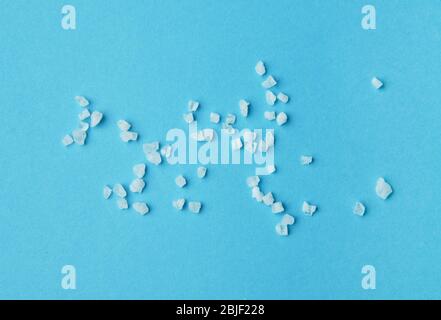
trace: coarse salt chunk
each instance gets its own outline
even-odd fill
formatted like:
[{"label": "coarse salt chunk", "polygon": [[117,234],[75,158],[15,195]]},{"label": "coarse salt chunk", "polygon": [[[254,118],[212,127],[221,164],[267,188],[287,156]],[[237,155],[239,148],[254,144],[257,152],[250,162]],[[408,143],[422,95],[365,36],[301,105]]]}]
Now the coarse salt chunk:
[{"label": "coarse salt chunk", "polygon": [[229,124],[223,123],[222,126],[222,133],[226,134],[230,136],[234,135],[235,134],[237,130]]},{"label": "coarse salt chunk", "polygon": [[302,211],[307,215],[312,216],[316,211],[318,206],[307,203],[309,202],[304,201],[302,205]]},{"label": "coarse salt chunk", "polygon": [[277,82],[274,78],[274,77],[270,75],[270,76],[266,77],[268,78],[266,79],[262,82],[262,87],[266,89],[268,89],[274,87],[277,83]]},{"label": "coarse salt chunk", "polygon": [[286,224],[278,223],[275,228],[276,232],[279,236],[288,236],[288,228]]},{"label": "coarse salt chunk", "polygon": [[259,176],[251,176],[247,178],[246,182],[248,186],[248,187],[252,188],[258,186],[260,181],[260,180]]},{"label": "coarse salt chunk", "polygon": [[210,114],[210,122],[215,123],[215,124],[219,123],[220,119],[220,115],[218,113],[212,112]]},{"label": "coarse salt chunk", "polygon": [[274,202],[275,201],[274,198],[273,194],[270,192],[269,192],[263,196],[263,200],[262,198],[264,204],[268,206],[271,206]]},{"label": "coarse salt chunk", "polygon": [[271,174],[275,172],[276,172],[276,168],[275,165],[268,165],[267,164],[266,169],[267,174]]},{"label": "coarse salt chunk", "polygon": [[183,198],[179,198],[181,199],[173,200],[172,203],[173,207],[178,210],[182,210],[185,204],[186,200]]},{"label": "coarse salt chunk", "polygon": [[393,191],[391,186],[390,184],[386,182],[384,178],[381,177],[377,179],[375,190],[377,195],[377,196],[384,200],[386,200],[390,195]]},{"label": "coarse salt chunk", "polygon": [[157,165],[161,164],[162,160],[161,155],[159,152],[155,151],[146,154],[146,159],[151,163],[155,165]]},{"label": "coarse salt chunk", "polygon": [[171,145],[164,145],[166,146],[162,147],[160,151],[161,155],[167,158],[170,158],[172,154],[173,149]]},{"label": "coarse salt chunk", "polygon": [[63,137],[62,142],[64,146],[68,146],[72,144],[74,141],[71,135],[68,134]]},{"label": "coarse salt chunk", "polygon": [[176,177],[175,180],[176,185],[180,188],[183,188],[187,183],[187,182],[184,176],[182,175],[180,175]]},{"label": "coarse salt chunk", "polygon": [[243,99],[242,98],[239,102],[239,106],[240,112],[242,116],[246,117],[248,116],[249,108],[250,103]]},{"label": "coarse salt chunk", "polygon": [[127,193],[125,189],[122,185],[123,184],[118,183],[113,186],[113,191],[117,196],[121,198],[125,198],[127,195]]},{"label": "coarse salt chunk", "polygon": [[277,124],[280,126],[284,125],[287,122],[288,118],[287,114],[285,112],[281,112],[277,115],[276,120]]},{"label": "coarse salt chunk", "polygon": [[383,87],[383,82],[376,77],[374,77],[373,79],[372,77],[371,83],[374,88],[378,90],[379,89],[382,87]]},{"label": "coarse salt chunk", "polygon": [[356,202],[356,203],[353,209],[353,212],[355,215],[362,216],[365,214],[365,209],[366,211],[364,204],[360,202]]},{"label": "coarse salt chunk", "polygon": [[197,168],[197,176],[200,178],[204,178],[206,174],[207,170],[207,168],[202,166],[201,166]]},{"label": "coarse salt chunk", "polygon": [[190,124],[194,122],[194,116],[192,112],[188,112],[190,113],[185,113],[183,116],[184,121],[188,124]]},{"label": "coarse salt chunk", "polygon": [[81,121],[80,122],[80,127],[79,129],[86,132],[86,130],[87,132],[90,126],[89,123]]},{"label": "coarse salt chunk", "polygon": [[103,113],[102,113],[98,111],[93,111],[91,115],[91,119],[90,126],[92,127],[96,127],[102,121],[103,117]]},{"label": "coarse salt chunk", "polygon": [[282,92],[281,92],[277,94],[277,99],[283,103],[285,104],[289,101],[289,97],[285,94]]},{"label": "coarse salt chunk", "polygon": [[123,210],[128,209],[128,203],[126,199],[124,198],[120,198],[118,199],[117,200],[117,205],[119,209]]},{"label": "coarse salt chunk", "polygon": [[75,96],[75,99],[78,104],[82,107],[87,107],[89,105],[89,101],[83,96]]},{"label": "coarse salt chunk", "polygon": [[188,103],[188,111],[193,112],[197,111],[197,110],[199,107],[199,102],[192,100],[191,99]]},{"label": "coarse salt chunk", "polygon": [[83,110],[78,116],[79,120],[83,121],[84,120],[90,117],[90,115],[91,115],[89,110],[87,108]]},{"label": "coarse salt chunk", "polygon": [[253,187],[252,190],[252,198],[256,199],[256,201],[261,202],[263,201],[264,194],[263,193],[260,189],[259,187]]},{"label": "coarse salt chunk", "polygon": [[255,67],[255,70],[258,75],[263,76],[266,72],[266,68],[263,61],[258,61]]},{"label": "coarse salt chunk", "polygon": [[75,143],[79,145],[84,145],[87,135],[86,131],[85,131],[81,129],[76,129],[72,132],[72,136]]},{"label": "coarse salt chunk", "polygon": [[142,215],[144,215],[148,213],[149,212],[149,208],[146,203],[142,202],[136,202],[132,204],[133,209],[138,213]]},{"label": "coarse salt chunk", "polygon": [[157,141],[149,143],[147,143],[143,144],[143,150],[145,154],[151,153],[157,151],[158,151],[159,147],[159,142]]},{"label": "coarse salt chunk", "polygon": [[295,222],[295,218],[289,214],[286,214],[282,217],[281,224],[288,225],[293,225]]},{"label": "coarse salt chunk", "polygon": [[264,118],[267,120],[271,121],[276,119],[276,113],[273,111],[265,111],[264,114]]},{"label": "coarse salt chunk", "polygon": [[230,114],[227,115],[225,121],[226,124],[229,125],[233,125],[236,121],[236,117],[235,115],[230,113]]},{"label": "coarse salt chunk", "polygon": [[203,140],[208,141],[212,141],[214,138],[215,134],[213,129],[209,128],[202,130]]},{"label": "coarse salt chunk", "polygon": [[132,170],[134,174],[137,178],[143,178],[145,176],[146,170],[146,165],[144,163],[140,163],[133,166]]},{"label": "coarse salt chunk", "polygon": [[105,200],[109,199],[112,193],[112,189],[108,186],[106,186],[108,185],[104,186],[103,191],[103,195],[104,199],[107,199]]},{"label": "coarse salt chunk", "polygon": [[123,142],[136,141],[138,137],[138,134],[135,132],[127,131],[123,131],[121,132],[120,133],[120,137]]},{"label": "coarse salt chunk", "polygon": [[145,182],[143,179],[137,178],[131,182],[131,183],[129,187],[131,192],[136,193],[142,193],[143,190],[145,186]]},{"label": "coarse salt chunk", "polygon": [[117,125],[121,131],[127,131],[131,128],[131,124],[125,120],[118,120],[117,123]]},{"label": "coarse salt chunk", "polygon": [[273,106],[275,103],[277,98],[276,96],[272,91],[268,90],[267,90],[265,94],[266,103],[271,106]]},{"label": "coarse salt chunk", "polygon": [[196,201],[192,201],[188,203],[188,207],[191,212],[195,213],[199,213],[201,209],[202,205],[201,202]]},{"label": "coarse salt chunk", "polygon": [[232,145],[232,150],[240,150],[242,148],[243,144],[240,138],[235,138],[237,139],[233,139],[231,143]]},{"label": "coarse salt chunk", "polygon": [[311,156],[302,155],[300,158],[300,161],[301,165],[308,165],[312,163],[313,161],[313,157]]},{"label": "coarse salt chunk", "polygon": [[272,211],[272,213],[276,213],[274,214],[280,213],[284,211],[284,208],[282,202],[275,202],[271,205]]}]

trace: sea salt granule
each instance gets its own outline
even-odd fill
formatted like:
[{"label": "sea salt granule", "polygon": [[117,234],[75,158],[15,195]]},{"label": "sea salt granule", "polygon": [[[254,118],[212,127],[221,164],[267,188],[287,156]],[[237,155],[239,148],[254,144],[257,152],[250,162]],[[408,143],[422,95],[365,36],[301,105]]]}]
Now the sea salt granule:
[{"label": "sea salt granule", "polygon": [[220,119],[220,115],[217,113],[211,112],[210,115],[210,122],[215,123],[215,124],[219,123]]},{"label": "sea salt granule", "polygon": [[145,182],[143,179],[137,178],[136,177],[131,183],[129,187],[131,192],[134,193],[142,193],[143,190],[145,186]]},{"label": "sea salt granule", "polygon": [[117,196],[121,198],[125,198],[127,195],[127,193],[124,187],[119,183],[118,183],[113,186],[113,191]]},{"label": "sea salt granule", "polygon": [[112,189],[108,186],[106,186],[108,185],[104,186],[103,191],[103,195],[104,199],[107,199],[105,200],[109,199],[112,193]]},{"label": "sea salt granule", "polygon": [[285,104],[289,101],[289,97],[285,94],[282,92],[281,92],[277,94],[277,99],[283,103]]},{"label": "sea salt granule", "polygon": [[228,124],[224,123],[222,125],[222,133],[226,134],[230,136],[234,135],[235,134],[237,130],[235,128]]},{"label": "sea salt granule", "polygon": [[173,207],[178,210],[182,210],[185,204],[185,201],[187,201],[183,198],[179,198],[181,199],[173,200],[172,203]]},{"label": "sea salt granule", "polygon": [[146,165],[143,163],[139,164],[134,165],[132,170],[134,174],[137,178],[143,178],[145,175],[146,169]]},{"label": "sea salt granule", "polygon": [[143,144],[143,150],[145,154],[147,154],[153,152],[158,151],[159,147],[159,142],[157,141],[149,143],[147,143]]},{"label": "sea salt granule", "polygon": [[295,222],[295,218],[292,216],[288,214],[285,214],[282,219],[281,222],[281,224],[288,225],[293,225]]},{"label": "sea salt granule", "polygon": [[243,145],[241,139],[239,138],[235,138],[237,139],[232,140],[231,145],[232,143],[232,150],[239,150],[241,149]]},{"label": "sea salt granule", "polygon": [[279,236],[288,236],[288,228],[286,224],[278,223],[275,228],[276,232]]},{"label": "sea salt granule", "polygon": [[263,76],[266,72],[266,68],[263,61],[258,61],[255,67],[255,70],[258,75]]},{"label": "sea salt granule", "polygon": [[121,131],[127,131],[131,128],[131,124],[125,120],[118,120],[117,123],[117,125]]},{"label": "sea salt granule", "polygon": [[233,125],[236,121],[236,117],[235,115],[230,113],[231,114],[228,114],[225,120],[225,124],[229,125]]},{"label": "sea salt granule", "polygon": [[78,104],[82,107],[87,107],[89,105],[89,101],[83,96],[75,96],[75,99]]},{"label": "sea salt granule", "polygon": [[87,108],[83,110],[78,116],[79,120],[82,121],[90,117],[91,114],[90,113],[88,109]]},{"label": "sea salt granule", "polygon": [[138,133],[129,131],[124,131],[120,132],[120,137],[123,142],[136,141],[138,137]]},{"label": "sea salt granule", "polygon": [[275,172],[276,170],[276,169],[275,165],[268,165],[267,164],[266,169],[267,174],[271,174]]},{"label": "sea salt granule", "polygon": [[275,120],[276,116],[276,113],[273,111],[265,111],[264,113],[264,117],[265,119],[270,121]]},{"label": "sea salt granule", "polygon": [[377,196],[384,200],[386,200],[390,195],[393,191],[391,186],[390,184],[386,182],[384,178],[381,177],[377,180],[375,189]]},{"label": "sea salt granule", "polygon": [[313,161],[313,157],[311,156],[307,156],[303,155],[300,157],[300,161],[301,165],[308,165],[312,163]]},{"label": "sea salt granule", "polygon": [[268,90],[267,90],[265,94],[266,103],[271,106],[273,106],[275,103],[277,98],[276,96],[272,91]]},{"label": "sea salt granule", "polygon": [[102,121],[103,117],[103,113],[102,113],[98,111],[93,111],[91,115],[91,119],[90,126],[92,127],[96,127]]},{"label": "sea salt granule", "polygon": [[307,215],[312,216],[316,211],[318,206],[307,203],[309,202],[304,201],[302,205],[302,211]]},{"label": "sea salt granule", "polygon": [[241,115],[245,117],[249,116],[248,115],[249,109],[249,102],[248,102],[245,100],[241,99],[239,102],[239,106]]},{"label": "sea salt granule", "polygon": [[202,132],[203,140],[205,141],[209,141],[209,142],[213,140],[215,134],[213,129],[209,128],[205,129],[203,129]]},{"label": "sea salt granule", "polygon": [[80,122],[80,127],[79,129],[83,131],[87,132],[90,126],[89,123],[81,121]]},{"label": "sea salt granule", "polygon": [[194,116],[192,112],[188,112],[190,113],[185,113],[183,116],[184,121],[188,124],[190,124],[194,122]]},{"label": "sea salt granule", "polygon": [[197,110],[199,107],[199,102],[192,100],[191,99],[188,103],[188,110],[189,112],[193,112],[197,111]]},{"label": "sea salt granule", "polygon": [[119,198],[117,201],[117,205],[119,209],[123,210],[128,209],[128,203],[126,199],[124,198]]},{"label": "sea salt granule", "polygon": [[84,145],[87,135],[86,131],[85,131],[81,129],[76,129],[72,132],[72,136],[75,143],[79,145]]},{"label": "sea salt granule", "polygon": [[282,202],[274,202],[271,207],[272,207],[272,213],[276,213],[274,214],[280,213],[284,211],[284,208]]},{"label": "sea salt granule", "polygon": [[71,135],[68,134],[63,137],[62,142],[64,146],[68,146],[72,144],[74,141]]},{"label": "sea salt granule", "polygon": [[360,202],[356,202],[355,207],[354,205],[353,212],[354,214],[359,216],[363,216],[365,212],[365,206]]},{"label": "sea salt granule", "polygon": [[160,153],[156,151],[154,151],[146,154],[146,159],[151,163],[155,165],[157,165],[161,164],[162,160]]},{"label": "sea salt granule", "polygon": [[160,151],[161,155],[167,158],[170,158],[172,154],[173,149],[171,145],[164,145],[166,146],[162,147]]},{"label": "sea salt granule", "polygon": [[201,179],[205,177],[207,170],[207,168],[202,166],[201,166],[197,168],[197,174],[198,178],[202,178]]},{"label": "sea salt granule", "polygon": [[263,201],[264,194],[263,193],[260,189],[259,187],[253,187],[252,190],[252,198],[256,199],[256,201],[261,202]]},{"label": "sea salt granule", "polygon": [[260,180],[259,176],[251,176],[247,178],[246,182],[248,186],[248,187],[252,188],[258,186],[260,181]]},{"label": "sea salt granule", "polygon": [[148,213],[149,212],[149,208],[146,203],[142,202],[136,202],[132,204],[133,209],[138,213],[142,215],[144,215]]},{"label": "sea salt granule", "polygon": [[383,82],[376,77],[374,77],[373,79],[372,77],[371,83],[374,88],[378,90],[379,89],[382,87],[383,87]]},{"label": "sea salt granule", "polygon": [[193,201],[192,201],[188,203],[188,207],[191,212],[195,213],[199,213],[201,209],[202,205],[201,202]]},{"label": "sea salt granule", "polygon": [[268,206],[272,205],[274,202],[275,201],[272,193],[270,192],[269,192],[263,196],[263,200],[262,198],[264,204]]},{"label": "sea salt granule", "polygon": [[278,125],[281,126],[285,124],[287,122],[288,118],[286,113],[285,112],[281,112],[277,115],[276,120]]},{"label": "sea salt granule", "polygon": [[183,188],[187,183],[187,182],[184,176],[182,175],[180,175],[176,177],[175,180],[176,185],[180,188]]},{"label": "sea salt granule", "polygon": [[266,77],[268,78],[266,79],[262,82],[262,87],[266,89],[268,89],[274,87],[277,83],[277,81],[273,78],[274,77],[270,75],[270,76]]}]

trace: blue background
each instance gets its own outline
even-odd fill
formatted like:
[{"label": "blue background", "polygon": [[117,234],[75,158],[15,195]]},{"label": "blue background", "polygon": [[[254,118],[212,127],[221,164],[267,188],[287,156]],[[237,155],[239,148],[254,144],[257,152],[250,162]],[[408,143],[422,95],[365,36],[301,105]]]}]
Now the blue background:
[{"label": "blue background", "polygon": [[[60,27],[62,1],[1,1],[0,6],[0,86],[2,125],[0,160],[0,298],[121,298],[180,299],[223,298],[246,299],[345,298],[362,299],[385,298],[441,298],[440,280],[441,226],[439,198],[441,161],[440,92],[441,74],[439,1],[268,1],[264,0],[120,1],[69,1],[77,9],[77,31],[65,31]],[[263,190],[272,192],[298,220],[287,238],[276,236],[274,228],[280,217],[252,199],[244,179],[255,171],[253,165],[210,166],[206,180],[196,179],[196,166],[148,166],[147,189],[140,198],[150,203],[151,213],[143,217],[131,211],[118,211],[114,200],[104,201],[101,194],[103,185],[118,182],[128,184],[132,178],[131,165],[144,160],[141,142],[164,140],[168,128],[185,128],[182,118],[188,99],[200,99],[199,122],[208,125],[210,111],[239,113],[238,100],[246,97],[253,105],[247,122],[239,116],[239,127],[271,127],[275,124],[263,120],[264,94],[253,66],[261,58],[267,63],[268,71],[280,80],[279,88],[291,96],[290,104],[276,106],[277,111],[285,110],[291,119],[285,127],[276,128],[276,174],[262,179]],[[91,98],[92,108],[106,114],[102,125],[92,130],[85,147],[62,147],[60,139],[76,127],[79,110],[72,98],[79,93]],[[170,202],[179,196],[203,201],[201,215],[174,211]],[[119,140],[116,120],[128,119],[140,134],[139,142],[126,144]],[[360,27],[362,5],[375,4],[377,11],[377,31],[365,31]],[[73,264],[77,271],[77,290],[63,290],[60,285],[62,265]],[[396,192],[385,202],[374,195],[375,180],[384,175]],[[361,268],[370,263],[377,271],[377,290],[363,290]],[[318,204],[319,210],[314,217],[305,217],[300,210],[303,199]],[[351,213],[356,200],[364,200],[368,211],[362,219]],[[179,172],[189,177],[189,187],[179,191],[173,181]],[[316,158],[312,166],[302,168],[297,160],[301,154],[311,154]],[[369,83],[373,75],[385,80],[384,90],[375,91]]]}]

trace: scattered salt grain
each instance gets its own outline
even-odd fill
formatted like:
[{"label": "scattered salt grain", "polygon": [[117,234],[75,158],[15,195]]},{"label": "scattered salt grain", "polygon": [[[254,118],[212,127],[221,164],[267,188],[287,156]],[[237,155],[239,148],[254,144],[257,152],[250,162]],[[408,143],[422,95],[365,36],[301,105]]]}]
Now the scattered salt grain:
[{"label": "scattered salt grain", "polygon": [[173,149],[171,145],[164,145],[166,146],[162,147],[160,151],[161,155],[167,158],[170,158],[172,154]]},{"label": "scattered salt grain", "polygon": [[62,142],[64,146],[68,146],[72,144],[74,141],[71,135],[68,134],[63,137]]},{"label": "scattered salt grain", "polygon": [[143,215],[147,214],[149,212],[149,208],[146,203],[142,202],[136,202],[132,204],[133,209],[140,214]]},{"label": "scattered salt grain", "polygon": [[198,178],[202,178],[201,179],[205,177],[207,170],[207,168],[202,166],[201,166],[197,168],[197,174]]},{"label": "scattered salt grain", "polygon": [[147,154],[153,152],[158,151],[159,147],[159,142],[155,141],[156,142],[148,143],[143,144],[143,150],[145,154]]},{"label": "scattered salt grain", "polygon": [[275,112],[273,111],[265,111],[264,113],[264,117],[265,119],[270,121],[275,120],[276,116]]},{"label": "scattered salt grain", "polygon": [[80,123],[80,127],[79,129],[83,131],[87,132],[90,126],[89,123],[81,121]]},{"label": "scattered salt grain", "polygon": [[308,165],[312,163],[313,161],[313,157],[311,156],[307,156],[303,155],[300,157],[300,161],[301,165]]},{"label": "scattered salt grain", "polygon": [[386,200],[393,191],[391,186],[390,184],[386,182],[384,178],[381,177],[377,180],[375,189],[377,196],[384,200]]},{"label": "scattered salt grain", "polygon": [[124,198],[119,198],[117,201],[117,205],[119,209],[123,210],[128,209],[128,203],[126,199]]},{"label": "scattered salt grain", "polygon": [[266,169],[267,174],[271,174],[275,172],[276,170],[276,169],[275,165],[268,165],[267,164]]},{"label": "scattered salt grain", "polygon": [[172,204],[174,208],[178,210],[182,210],[185,204],[186,200],[183,198],[179,198],[181,199],[173,200]]},{"label": "scattered salt grain", "polygon": [[137,178],[143,178],[145,175],[146,169],[146,165],[143,163],[139,164],[134,165],[132,170],[134,174]]},{"label": "scattered salt grain", "polygon": [[137,178],[131,182],[130,186],[130,191],[133,193],[142,193],[143,190],[145,186],[145,182],[143,179]]},{"label": "scattered salt grain", "polygon": [[272,207],[272,213],[276,213],[274,214],[280,213],[284,211],[284,208],[282,202],[274,202],[271,207]]},{"label": "scattered salt grain", "polygon": [[278,125],[281,126],[285,124],[287,122],[288,118],[286,113],[285,112],[281,112],[277,115],[276,120]]},{"label": "scattered salt grain", "polygon": [[262,199],[264,204],[268,206],[272,205],[274,202],[275,201],[272,193],[270,192],[268,192],[268,193],[264,195]]},{"label": "scattered salt grain", "polygon": [[124,187],[119,183],[118,183],[113,186],[113,191],[117,196],[121,198],[125,198],[127,195],[127,193]]},{"label": "scattered salt grain", "polygon": [[263,61],[258,61],[255,67],[255,70],[258,75],[263,76],[266,72],[266,68]]},{"label": "scattered salt grain", "polygon": [[270,76],[266,77],[268,78],[266,79],[262,82],[262,87],[266,89],[268,89],[274,87],[277,83],[277,81],[273,78],[274,77],[270,75]]},{"label": "scattered salt grain", "polygon": [[312,216],[316,211],[318,206],[307,203],[309,202],[304,201],[302,205],[302,211],[307,215]]},{"label": "scattered salt grain", "polygon": [[249,109],[249,102],[248,102],[245,100],[241,99],[239,102],[239,106],[241,115],[245,117],[249,116],[248,115]]},{"label": "scattered salt grain", "polygon": [[199,213],[201,209],[202,205],[201,202],[193,201],[192,201],[188,203],[188,207],[191,212],[195,213]]},{"label": "scattered salt grain", "polygon": [[259,187],[253,187],[252,190],[252,198],[256,199],[256,201],[261,202],[263,201],[264,194],[263,193],[260,189]]},{"label": "scattered salt grain", "polygon": [[383,87],[383,82],[376,77],[374,77],[373,79],[372,77],[371,83],[374,88],[378,90],[379,89],[382,87]]},{"label": "scattered salt grain", "polygon": [[180,188],[183,188],[187,183],[187,182],[184,176],[182,175],[180,175],[176,177],[175,180],[176,185]]},{"label": "scattered salt grain", "polygon": [[131,128],[131,124],[125,120],[119,120],[118,122],[117,120],[117,125],[121,131],[127,131]]},{"label": "scattered salt grain", "polygon": [[78,116],[79,120],[83,121],[84,120],[90,117],[91,114],[90,113],[88,109],[87,108],[83,110]]},{"label": "scattered salt grain", "polygon": [[112,189],[108,186],[106,186],[108,185],[104,186],[103,191],[103,196],[105,200],[106,198],[106,200],[110,198],[108,197],[110,197],[112,193]]},{"label": "scattered salt grain", "polygon": [[281,224],[288,225],[293,225],[295,222],[295,218],[292,216],[288,214],[285,214],[282,219],[281,222]]},{"label": "scattered salt grain", "polygon": [[233,114],[228,114],[225,120],[225,124],[229,125],[233,125],[236,121],[236,116]]},{"label": "scattered salt grain", "polygon": [[217,113],[211,112],[210,115],[210,122],[215,123],[215,124],[219,123],[220,119],[220,115]]},{"label": "scattered salt grain", "polygon": [[154,151],[146,154],[146,159],[151,163],[155,165],[157,165],[161,164],[162,160],[160,153],[156,151]]},{"label": "scattered salt grain", "polygon": [[194,122],[194,116],[192,112],[188,112],[190,113],[185,113],[183,116],[184,121],[188,124],[190,124]]},{"label": "scattered salt grain", "polygon": [[135,132],[127,131],[123,131],[121,132],[120,133],[120,137],[123,142],[136,141],[138,137],[138,134]]},{"label": "scattered salt grain", "polygon": [[92,127],[96,127],[102,121],[103,117],[103,113],[102,113],[98,111],[93,111],[91,115],[91,119],[90,126]]},{"label": "scattered salt grain", "polygon": [[365,214],[365,206],[360,202],[356,202],[356,203],[353,209],[353,212],[355,215],[362,216]]},{"label": "scattered salt grain", "polygon": [[89,101],[83,96],[75,96],[75,99],[78,104],[82,107],[87,107],[89,105]]},{"label": "scattered salt grain", "polygon": [[251,176],[247,178],[246,182],[249,188],[250,186],[250,188],[257,187],[259,184],[260,180],[259,176]]},{"label": "scattered salt grain", "polygon": [[278,223],[275,228],[277,234],[281,236],[288,236],[288,228],[286,224]]},{"label": "scattered salt grain", "polygon": [[80,129],[76,129],[72,132],[72,136],[75,143],[79,145],[84,145],[87,135],[86,131]]},{"label": "scattered salt grain", "polygon": [[197,111],[197,110],[199,107],[199,102],[192,100],[191,99],[188,103],[188,111],[193,112]]},{"label": "scattered salt grain", "polygon": [[285,104],[289,101],[289,97],[285,94],[282,92],[280,92],[279,94],[278,92],[277,99],[280,101]]},{"label": "scattered salt grain", "polygon": [[267,90],[265,94],[266,103],[271,106],[273,106],[275,103],[277,98],[276,96],[272,91],[268,90]]}]

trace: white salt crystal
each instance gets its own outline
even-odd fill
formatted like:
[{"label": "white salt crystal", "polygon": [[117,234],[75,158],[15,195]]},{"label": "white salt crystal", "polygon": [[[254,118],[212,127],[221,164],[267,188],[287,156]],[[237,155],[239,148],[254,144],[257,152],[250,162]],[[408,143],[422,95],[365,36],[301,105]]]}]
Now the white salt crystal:
[{"label": "white salt crystal", "polygon": [[286,224],[278,223],[275,228],[276,232],[279,236],[287,236],[288,234],[288,228]]},{"label": "white salt crystal", "polygon": [[233,139],[231,143],[232,145],[232,150],[239,150],[241,149],[243,145],[241,139],[239,138],[235,138],[237,139]]},{"label": "white salt crystal", "polygon": [[173,150],[171,145],[164,145],[166,146],[162,147],[160,151],[161,155],[167,158],[170,158],[172,154],[172,152]]},{"label": "white salt crystal", "polygon": [[272,193],[270,192],[269,192],[263,196],[263,200],[262,198],[264,204],[268,206],[272,205],[274,202],[275,201]]},{"label": "white salt crystal", "polygon": [[81,121],[80,122],[80,127],[79,129],[83,131],[87,132],[90,126],[89,123]]},{"label": "white salt crystal", "polygon": [[118,120],[117,123],[117,125],[121,131],[127,131],[131,128],[131,124],[125,120]]},{"label": "white salt crystal", "polygon": [[302,205],[302,211],[307,215],[312,216],[316,211],[318,206],[307,203],[309,202],[304,201]]},{"label": "white salt crystal", "polygon": [[248,186],[248,187],[252,188],[258,186],[260,181],[260,180],[259,176],[251,176],[247,178],[246,182]]},{"label": "white salt crystal", "polygon": [[155,165],[159,165],[162,161],[162,159],[160,153],[156,151],[145,154],[147,155],[146,156],[146,159],[151,163]]},{"label": "white salt crystal", "polygon": [[72,132],[72,136],[75,143],[79,145],[84,145],[87,135],[86,131],[85,131],[81,129],[76,129]]},{"label": "white salt crystal", "polygon": [[132,170],[134,174],[137,178],[143,178],[145,175],[146,169],[146,165],[143,163],[138,164],[134,165]]},{"label": "white salt crystal", "polygon": [[245,117],[249,116],[248,115],[249,109],[249,102],[248,102],[245,100],[241,99],[239,102],[239,106],[241,115]]},{"label": "white salt crystal", "polygon": [[159,147],[159,142],[155,141],[156,142],[148,143],[143,144],[143,150],[145,154],[147,154],[153,152],[158,151]]},{"label": "white salt crystal", "polygon": [[379,89],[383,86],[383,82],[376,77],[374,77],[371,81],[372,86],[376,89],[378,90]]},{"label": "white salt crystal", "polygon": [[266,77],[268,78],[266,79],[262,82],[262,87],[266,89],[268,89],[274,87],[277,83],[277,81],[273,78],[274,77],[270,75],[270,76]]},{"label": "white salt crystal", "polygon": [[266,72],[266,68],[263,61],[258,61],[255,67],[255,70],[258,75],[263,76]]},{"label": "white salt crystal", "polygon": [[211,122],[216,124],[219,123],[220,119],[220,115],[217,113],[211,112],[210,115],[210,120]]},{"label": "white salt crystal", "polygon": [[188,203],[188,207],[191,212],[195,213],[199,213],[201,209],[202,205],[201,202],[193,201],[192,201]]},{"label": "white salt crystal", "polygon": [[231,114],[228,114],[225,120],[225,122],[227,125],[231,125],[235,123],[236,119],[236,116],[235,115],[230,113]]},{"label": "white salt crystal", "polygon": [[183,115],[183,117],[184,121],[188,124],[190,124],[194,122],[194,116],[192,112],[190,112]]},{"label": "white salt crystal", "polygon": [[393,191],[391,185],[384,180],[385,179],[381,177],[377,180],[375,189],[377,196],[384,200],[386,200]]},{"label": "white salt crystal", "polygon": [[256,186],[252,188],[252,198],[253,198],[257,199],[259,196],[261,192],[260,188],[257,186]]},{"label": "white salt crystal", "polygon": [[132,204],[133,209],[140,214],[143,215],[147,214],[149,212],[149,208],[146,203],[142,202],[136,202]]},{"label": "white salt crystal", "polygon": [[197,111],[197,110],[199,107],[199,102],[192,100],[191,99],[188,103],[188,111],[193,112]]},{"label": "white salt crystal", "polygon": [[285,104],[289,101],[289,97],[285,94],[282,92],[280,92],[279,94],[278,92],[277,99],[280,101]]},{"label": "white salt crystal", "polygon": [[197,168],[197,176],[200,178],[204,178],[206,174],[207,170],[207,168],[202,166],[201,166]]},{"label": "white salt crystal", "polygon": [[106,186],[108,185],[104,186],[103,191],[103,195],[104,199],[109,199],[109,197],[110,197],[112,193],[112,189],[108,186]]},{"label": "white salt crystal", "polygon": [[120,132],[120,137],[123,142],[136,141],[138,137],[138,133],[129,131],[124,131]]},{"label": "white salt crystal", "polygon": [[284,211],[284,208],[282,202],[274,202],[271,207],[272,207],[272,213],[276,213],[274,214],[280,213]]},{"label": "white salt crystal", "polygon": [[267,164],[266,169],[267,174],[271,174],[275,172],[276,170],[276,169],[275,165],[268,165]]},{"label": "white salt crystal", "polygon": [[68,134],[63,137],[62,142],[64,146],[68,146],[72,144],[74,141],[71,135]]},{"label": "white salt crystal", "polygon": [[183,198],[179,198],[181,199],[173,200],[172,204],[174,208],[178,210],[182,210],[185,204],[185,201],[187,201]]},{"label": "white salt crystal", "polygon": [[205,129],[202,130],[203,139],[206,141],[212,141],[214,138],[214,134],[215,134],[213,129],[209,128]]},{"label": "white salt crystal", "polygon": [[286,113],[285,112],[281,112],[277,115],[276,120],[278,125],[281,126],[285,124],[287,122],[288,118]]},{"label": "white salt crystal", "polygon": [[281,222],[281,224],[288,225],[293,225],[295,222],[295,218],[292,216],[288,214],[285,214],[282,219]]},{"label": "white salt crystal", "polygon": [[300,163],[303,165],[308,165],[312,163],[313,159],[313,157],[312,156],[308,156],[302,155],[300,158]]},{"label": "white salt crystal", "polygon": [[180,175],[176,177],[175,180],[176,185],[180,188],[183,188],[187,183],[187,182],[184,176],[182,175]]},{"label": "white salt crystal", "polygon": [[145,182],[143,179],[137,178],[133,180],[130,185],[130,191],[134,193],[142,193],[143,190],[145,186]]},{"label": "white salt crystal", "polygon": [[353,209],[353,213],[359,216],[363,216],[365,212],[365,206],[360,202],[356,202],[356,203]]},{"label": "white salt crystal", "polygon": [[90,117],[91,114],[90,113],[88,109],[87,108],[83,110],[78,116],[79,120],[82,121]]},{"label": "white salt crystal", "polygon": [[272,131],[267,131],[266,136],[266,141],[265,141],[267,149],[273,146],[274,146],[274,144],[275,140],[274,135]]},{"label": "white salt crystal", "polygon": [[91,121],[90,125],[91,127],[95,127],[102,121],[103,117],[103,113],[102,113],[98,111],[93,111],[91,115]]},{"label": "white salt crystal", "polygon": [[275,103],[277,98],[276,96],[272,91],[268,90],[267,90],[265,94],[266,103],[271,106],[273,106]]},{"label": "white salt crystal", "polygon": [[234,135],[235,134],[237,130],[235,128],[228,124],[224,123],[222,125],[222,133],[226,134],[230,136]]},{"label": "white salt crystal", "polygon": [[264,113],[264,117],[265,119],[270,121],[275,120],[276,116],[275,112],[273,111],[265,111]]},{"label": "white salt crystal", "polygon": [[89,101],[83,96],[75,96],[75,99],[78,104],[82,107],[87,107],[89,105]]},{"label": "white salt crystal", "polygon": [[120,198],[118,199],[117,200],[117,205],[119,209],[123,210],[128,209],[128,203],[126,199],[124,198]]},{"label": "white salt crystal", "polygon": [[119,183],[118,183],[113,186],[113,191],[117,196],[121,198],[125,198],[127,195],[127,193],[124,187]]}]

